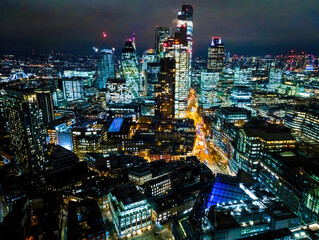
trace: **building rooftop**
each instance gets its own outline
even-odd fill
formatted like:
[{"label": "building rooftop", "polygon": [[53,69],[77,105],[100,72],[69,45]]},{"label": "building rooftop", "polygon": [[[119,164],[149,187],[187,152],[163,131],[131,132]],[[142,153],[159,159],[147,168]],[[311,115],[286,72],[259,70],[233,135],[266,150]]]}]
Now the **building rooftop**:
[{"label": "building rooftop", "polygon": [[220,112],[227,115],[238,114],[249,114],[249,116],[251,112],[248,110],[243,108],[233,107],[221,107],[220,110]]},{"label": "building rooftop", "polygon": [[217,212],[212,208],[211,208],[208,214],[208,218],[213,227],[214,227],[215,231],[223,230],[227,229],[240,228],[240,224],[236,221],[232,215],[222,212]]},{"label": "building rooftop", "polygon": [[246,134],[250,137],[260,137],[265,140],[267,141],[286,140],[295,140],[295,139],[291,134],[291,130],[288,128],[283,126],[275,125],[257,121],[258,122],[252,122],[246,123],[243,127],[244,130]]},{"label": "building rooftop", "polygon": [[122,118],[114,118],[108,130],[108,132],[119,132],[120,130],[124,119]]},{"label": "building rooftop", "polygon": [[219,174],[216,178],[210,194],[209,194],[206,205],[206,208],[209,208],[218,204],[228,204],[229,202],[252,199],[240,188],[240,187],[238,178],[228,176]]},{"label": "building rooftop", "polygon": [[137,189],[135,185],[131,184],[127,184],[116,187],[112,192],[112,194],[116,197],[118,201],[123,203],[124,206],[130,205],[130,204],[142,201],[143,200],[145,200],[145,198]]}]

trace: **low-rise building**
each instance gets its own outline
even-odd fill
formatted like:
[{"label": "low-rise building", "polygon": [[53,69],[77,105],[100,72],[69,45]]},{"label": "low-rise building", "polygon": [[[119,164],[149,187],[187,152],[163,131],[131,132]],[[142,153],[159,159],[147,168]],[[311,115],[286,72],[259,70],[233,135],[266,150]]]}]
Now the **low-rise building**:
[{"label": "low-rise building", "polygon": [[111,192],[109,196],[110,202],[110,207],[114,225],[117,232],[119,238],[130,237],[143,232],[152,228],[152,209],[150,205],[143,195],[138,191],[134,185],[131,184],[127,185],[122,185],[118,187]]}]

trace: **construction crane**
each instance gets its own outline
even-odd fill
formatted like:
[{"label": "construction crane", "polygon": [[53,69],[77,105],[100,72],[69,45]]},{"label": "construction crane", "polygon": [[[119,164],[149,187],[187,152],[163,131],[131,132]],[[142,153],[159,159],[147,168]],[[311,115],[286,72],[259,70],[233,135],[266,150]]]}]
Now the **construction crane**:
[{"label": "construction crane", "polygon": [[93,47],[93,50],[96,52],[98,52],[99,49],[104,42],[107,42],[109,46],[111,46],[113,52],[115,51],[115,47],[111,40],[109,39],[108,35],[104,32],[103,32],[101,37],[99,41],[96,45],[96,46]]}]

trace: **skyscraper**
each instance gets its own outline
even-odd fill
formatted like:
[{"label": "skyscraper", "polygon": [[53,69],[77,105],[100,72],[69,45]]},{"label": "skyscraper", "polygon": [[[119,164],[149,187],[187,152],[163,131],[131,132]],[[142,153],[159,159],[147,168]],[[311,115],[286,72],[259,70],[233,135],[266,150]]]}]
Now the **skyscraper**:
[{"label": "skyscraper", "polygon": [[156,27],[155,30],[155,54],[158,59],[164,57],[164,42],[170,35],[170,31],[169,27]]},{"label": "skyscraper", "polygon": [[109,103],[117,103],[117,104],[126,102],[125,99],[127,89],[126,86],[126,79],[124,78],[109,78],[107,83],[106,92],[106,101]]},{"label": "skyscraper", "polygon": [[35,94],[33,90],[7,89],[6,92],[5,108],[8,116],[8,129],[11,135],[12,144],[15,155],[16,164],[18,165],[19,172],[24,173],[41,173],[45,168],[46,147],[45,142],[46,134],[43,119],[42,112],[38,105],[36,92]]},{"label": "skyscraper", "polygon": [[200,92],[200,99],[204,109],[216,106],[218,100],[217,97],[218,93],[217,91],[219,79],[219,75],[218,73],[210,72],[203,72],[201,73]]},{"label": "skyscraper", "polygon": [[193,7],[190,5],[182,5],[182,11],[178,12],[177,31],[175,34],[174,39],[168,39],[164,42],[165,56],[168,57],[174,57],[175,61],[175,71],[176,69],[175,78],[175,111],[174,109],[175,118],[182,118],[186,117],[187,99],[190,87],[191,81],[191,67],[192,49],[193,27]]},{"label": "skyscraper", "polygon": [[193,7],[190,5],[184,5],[186,4],[182,5],[182,11],[180,12],[178,12],[178,16],[177,27],[179,28],[182,26],[186,26],[187,30],[187,44],[190,55],[190,60],[192,56],[193,34]]},{"label": "skyscraper", "polygon": [[64,78],[60,81],[62,81],[63,97],[65,101],[73,101],[80,100],[84,98],[84,88],[83,90],[84,85],[83,78],[77,77],[79,78]]},{"label": "skyscraper", "polygon": [[224,56],[225,49],[224,48],[224,43],[223,45],[220,37],[213,37],[211,43],[211,44],[208,49],[208,60],[207,67],[208,71],[217,72],[221,72],[223,68]]},{"label": "skyscraper", "polygon": [[42,89],[38,89],[34,92],[37,94],[37,99],[39,106],[39,107],[42,111],[44,124],[46,124],[52,122],[55,118],[54,112],[54,108],[52,92],[49,90]]},{"label": "skyscraper", "polygon": [[184,25],[179,27],[177,32],[175,34],[174,50],[175,64],[176,73],[175,76],[175,118],[183,118],[186,116],[187,100],[188,95],[190,87],[191,79],[190,65],[191,51],[190,51],[187,39],[187,27]]},{"label": "skyscraper", "polygon": [[135,47],[134,38],[133,39],[128,39],[125,44],[122,50],[121,57],[121,71],[122,75],[126,78],[127,94],[127,99],[130,101],[138,99],[140,96],[139,88],[140,82],[139,65]]},{"label": "skyscraper", "polygon": [[101,55],[98,61],[98,76],[97,83],[96,85],[98,89],[105,89],[106,87],[106,83],[108,78],[114,78],[115,76],[115,70],[113,56],[113,50],[111,49],[102,49],[101,51]]},{"label": "skyscraper", "polygon": [[175,62],[173,58],[162,58],[161,61],[161,70],[158,77],[159,81],[155,88],[155,99],[156,103],[155,110],[155,116],[164,119],[170,119],[174,118],[174,114],[175,82]]}]

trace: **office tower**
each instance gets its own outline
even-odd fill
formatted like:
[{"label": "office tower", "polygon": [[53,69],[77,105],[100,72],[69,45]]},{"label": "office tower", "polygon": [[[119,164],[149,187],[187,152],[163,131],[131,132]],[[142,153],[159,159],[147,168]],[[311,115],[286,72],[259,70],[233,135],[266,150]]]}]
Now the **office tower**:
[{"label": "office tower", "polygon": [[177,28],[179,28],[183,26],[186,27],[187,31],[187,42],[188,50],[190,54],[190,56],[189,60],[191,60],[192,56],[193,35],[193,7],[190,5],[184,5],[186,4],[182,5],[182,11],[178,13]]},{"label": "office tower", "polygon": [[175,118],[184,118],[186,115],[187,101],[187,97],[189,92],[191,81],[191,65],[193,38],[193,7],[190,5],[182,5],[182,11],[178,12],[177,31],[175,34],[174,51],[175,62],[176,66],[175,67],[176,71],[175,78]]},{"label": "office tower", "polygon": [[133,44],[133,40],[132,39],[128,39],[125,44],[121,54],[121,71],[122,75],[126,78],[127,94],[127,100],[130,101],[139,99],[140,95],[139,90],[140,81],[139,66],[138,59],[136,54],[136,50]]},{"label": "office tower", "polygon": [[319,142],[319,113],[316,106],[315,105],[313,106],[308,106],[304,107],[302,106],[298,106],[293,109],[288,110],[285,117],[285,125],[292,129],[295,132],[308,139],[310,139],[316,142]]},{"label": "office tower", "polygon": [[63,97],[65,101],[70,102],[78,100],[82,100],[84,98],[84,94],[83,85],[84,85],[83,80],[82,78],[64,78],[60,81],[62,81]]},{"label": "office tower", "polygon": [[163,57],[164,57],[164,43],[167,38],[169,38],[170,34],[170,30],[169,27],[156,27],[155,30],[155,54],[158,60],[159,59]]},{"label": "office tower", "polygon": [[250,110],[251,106],[250,107],[252,100],[252,92],[250,88],[248,87],[243,86],[239,86],[231,89],[230,100],[231,106],[239,107],[240,108],[244,108],[248,110]]},{"label": "office tower", "polygon": [[235,67],[234,74],[234,86],[245,86],[247,87],[252,85],[252,80],[251,82],[252,74],[252,69],[250,68],[244,69],[240,69],[240,67]]},{"label": "office tower", "polygon": [[103,49],[102,48],[100,57],[98,61],[98,73],[97,71],[98,76],[97,83],[96,85],[98,89],[105,89],[106,87],[107,79],[110,78],[114,78],[115,76],[115,70],[113,56],[113,50],[111,49]]},{"label": "office tower", "polygon": [[246,123],[243,127],[238,130],[238,135],[236,141],[234,145],[234,157],[229,161],[230,171],[237,172],[240,168],[255,177],[256,175],[259,162],[263,159],[266,153],[275,152],[293,151],[297,148],[297,143],[295,139],[291,134],[291,130],[288,128],[282,126],[267,124],[261,121],[253,121]]},{"label": "office tower", "polygon": [[270,71],[269,76],[269,83],[267,91],[276,92],[276,90],[280,85],[282,81],[283,75],[283,70],[281,69],[276,69],[272,68]]},{"label": "office tower", "polygon": [[69,150],[73,149],[72,145],[71,132],[71,125],[73,121],[69,119],[65,118],[61,118],[54,121],[52,122],[46,126],[47,133],[50,139],[50,144],[59,145]]},{"label": "office tower", "polygon": [[160,71],[161,66],[159,62],[155,62],[153,63],[147,63],[147,96],[153,98],[155,93],[155,86],[158,82],[158,75]]},{"label": "office tower", "polygon": [[129,238],[137,233],[141,233],[147,229],[151,229],[152,225],[152,210],[151,206],[146,199],[136,188],[132,183],[128,185],[123,185],[119,186],[112,191],[109,195],[110,203],[110,208],[114,225],[117,233],[120,238],[127,237]]},{"label": "office tower", "polygon": [[0,90],[0,125],[1,123],[0,127],[0,131],[4,131],[5,130],[5,126],[7,121],[7,118],[5,108],[5,90],[1,89],[3,90]]},{"label": "office tower", "polygon": [[46,147],[45,142],[46,134],[43,119],[42,112],[37,101],[37,96],[34,91],[30,90],[6,89],[5,106],[8,117],[8,129],[11,135],[11,139],[17,165],[20,173],[41,173],[45,168]]},{"label": "office tower", "polygon": [[154,51],[154,49],[148,49],[143,53],[142,60],[140,76],[140,92],[141,96],[147,96],[148,74],[148,68],[149,64],[156,63],[157,63],[156,55]]},{"label": "office tower", "polygon": [[201,73],[200,92],[200,99],[204,109],[209,108],[213,106],[217,103],[218,99],[217,98],[217,87],[219,80],[219,75],[218,73],[210,72],[203,72]]},{"label": "office tower", "polygon": [[155,111],[155,116],[164,119],[172,119],[174,116],[175,82],[175,62],[173,58],[163,58],[161,61],[161,70],[158,76],[159,80],[158,84],[156,84],[155,91],[155,100],[156,104]]},{"label": "office tower", "polygon": [[93,152],[102,152],[101,145],[101,135],[104,130],[103,125],[104,127],[104,123],[99,121],[93,120],[90,121],[84,120],[72,126],[71,135],[72,138],[73,152],[78,155],[78,157],[82,160],[83,160],[86,153]]},{"label": "office tower", "polygon": [[126,101],[125,97],[126,95],[127,88],[126,87],[126,79],[124,78],[109,78],[107,83],[106,86],[106,102],[109,103],[125,103]]},{"label": "office tower", "polygon": [[176,33],[174,39],[168,39],[164,42],[165,52],[165,57],[173,57],[175,60],[175,111],[174,109],[175,114],[175,118],[185,118],[186,116],[187,101],[190,87],[190,81],[191,83],[190,76],[191,76],[190,71],[190,62],[191,52],[189,49],[187,37],[187,26],[183,25],[178,28]]},{"label": "office tower", "polygon": [[208,60],[207,67],[208,71],[219,72],[221,72],[223,68],[224,56],[225,49],[224,48],[224,44],[222,44],[221,39],[220,37],[213,37],[211,43],[211,44],[208,49]]},{"label": "office tower", "polygon": [[53,98],[52,94],[50,90],[45,90],[37,89],[35,92],[37,96],[37,99],[39,107],[42,111],[43,118],[44,124],[46,124],[52,122],[55,118],[54,113],[54,109]]}]

